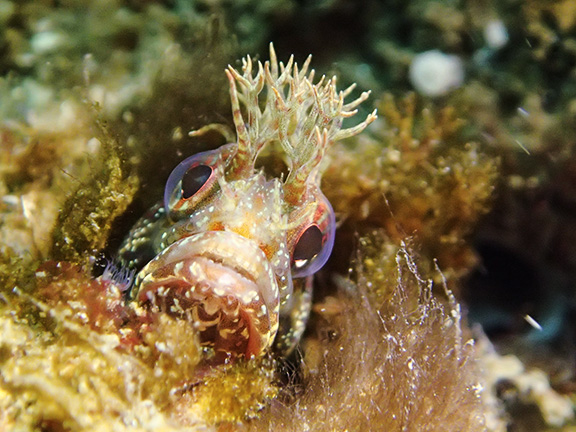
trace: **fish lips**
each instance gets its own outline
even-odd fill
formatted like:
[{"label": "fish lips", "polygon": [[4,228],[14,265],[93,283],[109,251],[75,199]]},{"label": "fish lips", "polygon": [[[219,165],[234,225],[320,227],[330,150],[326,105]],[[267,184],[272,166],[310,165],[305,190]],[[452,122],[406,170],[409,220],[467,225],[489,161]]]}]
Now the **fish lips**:
[{"label": "fish lips", "polygon": [[188,319],[199,333],[203,345],[212,346],[215,350],[233,355],[256,356],[263,353],[271,345],[278,329],[279,303],[279,289],[275,274],[266,256],[257,243],[234,232],[222,231],[210,231],[183,238],[167,247],[143,268],[137,275],[133,299],[154,312],[163,312],[184,319]]}]

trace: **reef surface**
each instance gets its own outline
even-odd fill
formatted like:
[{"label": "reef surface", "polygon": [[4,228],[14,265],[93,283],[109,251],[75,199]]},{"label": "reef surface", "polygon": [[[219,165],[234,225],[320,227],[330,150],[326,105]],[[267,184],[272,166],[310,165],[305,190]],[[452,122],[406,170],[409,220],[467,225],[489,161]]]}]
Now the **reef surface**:
[{"label": "reef surface", "polygon": [[[0,1],[0,329],[0,430],[355,430],[568,431],[574,429],[574,286],[576,271],[574,190],[576,11],[571,0],[456,3],[420,0],[412,3],[367,1],[145,1]],[[166,179],[175,165],[196,152],[217,148],[226,141],[215,131],[196,138],[187,133],[212,123],[233,125],[224,69],[248,53],[264,59],[271,40],[283,60],[293,53],[300,63],[311,53],[318,73],[338,74],[341,89],[356,81],[359,92],[372,89],[372,102],[380,117],[361,135],[331,146],[321,186],[336,212],[338,227],[333,257],[316,277],[311,319],[297,352],[287,359],[276,355],[205,368],[197,333],[166,315],[142,323],[138,308],[126,309],[122,281],[102,277],[103,269],[134,222],[162,196]],[[431,91],[418,85],[413,73],[438,75],[438,69],[454,76]],[[438,61],[415,71],[411,67],[420,55],[434,50],[455,57],[447,67],[442,56],[427,56]],[[261,167],[279,173],[285,165],[271,149],[260,156]]]}]

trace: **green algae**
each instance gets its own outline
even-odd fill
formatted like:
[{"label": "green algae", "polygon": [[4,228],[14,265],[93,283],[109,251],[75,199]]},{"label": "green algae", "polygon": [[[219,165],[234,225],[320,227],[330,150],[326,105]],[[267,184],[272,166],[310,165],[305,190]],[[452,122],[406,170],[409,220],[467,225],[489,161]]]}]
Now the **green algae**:
[{"label": "green algae", "polygon": [[102,146],[99,158],[93,160],[94,164],[91,168],[90,175],[84,179],[80,179],[76,189],[66,200],[60,210],[52,236],[53,242],[51,253],[52,259],[81,263],[86,263],[91,255],[104,248],[114,219],[124,212],[132,200],[138,186],[138,178],[132,174],[133,167],[123,154],[121,148],[106,130],[102,129],[99,140]]},{"label": "green algae", "polygon": [[192,396],[195,403],[210,424],[239,424],[259,417],[261,411],[278,395],[278,388],[276,384],[275,370],[277,366],[273,360],[268,358],[258,360],[242,361],[234,365],[225,366],[218,374],[207,377],[198,387]]},{"label": "green algae", "polygon": [[463,123],[451,105],[441,109],[419,108],[416,96],[412,94],[396,102],[389,94],[384,96],[378,107],[383,119],[370,130],[371,136],[361,138],[345,147],[336,147],[332,153],[333,160],[324,177],[323,189],[336,210],[351,228],[365,234],[376,228],[384,228],[391,242],[383,242],[384,251],[390,243],[398,245],[408,236],[413,236],[420,254],[427,260],[438,259],[441,268],[450,276],[460,276],[470,270],[475,263],[474,255],[467,242],[481,216],[490,209],[491,201],[499,171],[499,159],[484,152],[479,144],[467,141],[462,132]]},{"label": "green algae", "polygon": [[2,246],[0,249],[0,292],[7,294],[11,293],[16,289],[30,292],[33,285],[35,266],[37,262],[31,261],[17,254],[8,246]]}]

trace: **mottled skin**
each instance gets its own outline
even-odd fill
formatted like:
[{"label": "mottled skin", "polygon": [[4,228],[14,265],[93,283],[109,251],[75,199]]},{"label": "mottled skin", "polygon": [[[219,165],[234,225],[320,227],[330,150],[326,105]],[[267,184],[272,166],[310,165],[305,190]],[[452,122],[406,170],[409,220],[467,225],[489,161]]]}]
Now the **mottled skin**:
[{"label": "mottled skin", "polygon": [[[375,118],[375,112],[354,128],[341,129],[342,119],[355,113],[354,108],[367,97],[367,93],[345,105],[343,99],[352,89],[336,93],[335,78],[313,84],[314,70],[307,74],[310,57],[300,72],[291,57],[286,66],[278,62],[271,45],[269,62],[259,63],[257,73],[253,77],[251,57],[244,59],[242,75],[231,67],[227,69],[237,142],[189,158],[176,167],[167,183],[164,202],[151,209],[134,227],[119,250],[120,259],[130,267],[139,269],[130,299],[150,313],[167,313],[190,322],[199,333],[202,344],[213,349],[222,358],[261,356],[273,346],[287,354],[297,343],[304,329],[310,308],[313,275],[326,261],[333,246],[335,223],[333,210],[319,188],[321,163],[329,142],[359,133]],[[270,178],[253,168],[260,149],[272,142],[280,142],[289,171],[287,179]]]}]

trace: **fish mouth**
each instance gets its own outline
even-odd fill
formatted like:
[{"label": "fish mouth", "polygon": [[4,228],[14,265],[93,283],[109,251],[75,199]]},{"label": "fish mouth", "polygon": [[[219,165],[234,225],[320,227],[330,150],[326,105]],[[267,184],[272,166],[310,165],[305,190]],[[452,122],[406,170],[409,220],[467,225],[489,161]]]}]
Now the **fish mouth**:
[{"label": "fish mouth", "polygon": [[153,312],[162,312],[178,318],[188,320],[199,333],[202,345],[212,347],[217,352],[233,356],[257,356],[265,352],[272,342],[278,329],[279,301],[279,289],[274,272],[264,253],[255,242],[236,233],[223,231],[211,231],[186,237],[170,245],[145,266],[137,275],[133,299]]}]

